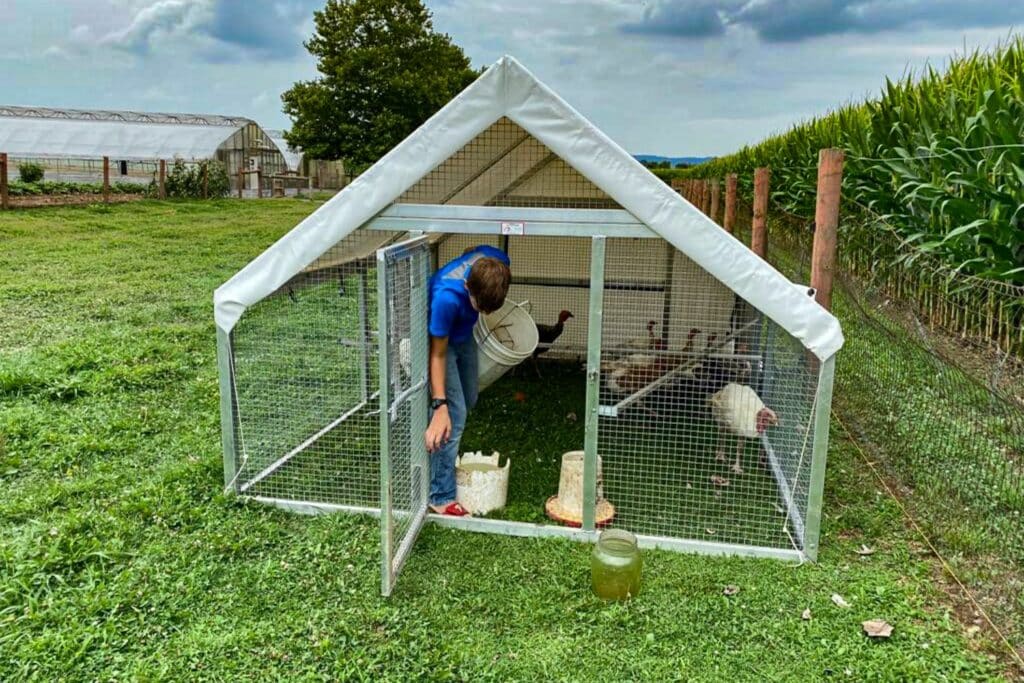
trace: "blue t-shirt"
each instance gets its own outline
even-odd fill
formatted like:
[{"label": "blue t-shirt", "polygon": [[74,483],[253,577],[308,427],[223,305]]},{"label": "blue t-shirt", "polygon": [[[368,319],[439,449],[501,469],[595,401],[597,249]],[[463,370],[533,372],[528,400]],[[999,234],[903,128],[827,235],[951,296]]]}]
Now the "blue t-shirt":
[{"label": "blue t-shirt", "polygon": [[481,257],[492,257],[510,266],[510,260],[504,252],[494,247],[483,245],[474,248],[469,252],[451,261],[433,275],[429,282],[430,306],[428,331],[432,337],[448,337],[451,343],[460,343],[469,339],[479,314],[473,309],[465,283],[473,263]]}]

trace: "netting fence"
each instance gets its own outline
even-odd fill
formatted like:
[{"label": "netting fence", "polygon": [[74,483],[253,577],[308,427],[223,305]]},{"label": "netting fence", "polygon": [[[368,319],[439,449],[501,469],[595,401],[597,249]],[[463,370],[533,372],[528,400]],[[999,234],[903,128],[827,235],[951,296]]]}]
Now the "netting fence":
[{"label": "netting fence", "polygon": [[[1024,293],[1010,285],[955,273],[922,257],[895,264],[884,256],[892,246],[884,229],[880,229],[876,257],[839,252],[840,264],[832,306],[843,325],[846,342],[837,364],[834,408],[858,444],[891,481],[894,493],[1019,654],[1024,654],[1024,432],[1024,372],[1021,365],[1019,312]],[[768,260],[794,281],[809,283],[814,221],[797,216],[776,214],[769,224]],[[848,218],[840,230],[865,230],[864,221],[877,222],[878,218],[861,214]],[[738,225],[749,231],[750,207],[741,203]]]}]

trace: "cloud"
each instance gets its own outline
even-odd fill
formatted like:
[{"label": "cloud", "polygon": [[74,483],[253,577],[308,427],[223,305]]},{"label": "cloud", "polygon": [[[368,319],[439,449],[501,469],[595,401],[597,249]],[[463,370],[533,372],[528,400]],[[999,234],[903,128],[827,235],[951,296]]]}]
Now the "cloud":
[{"label": "cloud", "polygon": [[218,63],[238,61],[244,59],[274,60],[291,58],[302,52],[303,30],[311,19],[313,11],[323,5],[323,0],[162,0],[156,0],[138,10],[126,27],[109,33],[102,37],[101,44],[115,47],[140,56],[148,55],[158,49],[193,48],[203,61]]},{"label": "cloud", "polygon": [[642,20],[638,22],[623,24],[622,31],[628,33],[693,38],[713,37],[724,33],[729,14],[742,6],[743,2],[722,3],[711,0],[695,0],[683,1],[659,0],[645,9]]},{"label": "cloud", "polygon": [[728,0],[724,2],[709,0],[654,0],[638,22],[624,23],[619,29],[625,33],[695,39],[719,36],[731,27],[751,29],[765,42],[778,43],[797,42],[824,36],[853,33],[871,34],[904,29],[965,29],[1004,26],[1024,19],[1024,3],[1001,0],[864,0]]}]

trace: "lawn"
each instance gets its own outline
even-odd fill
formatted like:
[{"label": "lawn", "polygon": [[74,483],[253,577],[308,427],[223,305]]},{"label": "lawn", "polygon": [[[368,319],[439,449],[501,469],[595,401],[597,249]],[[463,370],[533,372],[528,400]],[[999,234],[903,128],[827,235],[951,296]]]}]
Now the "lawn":
[{"label": "lawn", "polygon": [[[0,213],[0,566],[0,680],[538,680],[974,680],[999,679],[1003,669],[953,615],[934,562],[906,529],[895,504],[882,494],[851,445],[834,428],[827,481],[821,562],[812,565],[646,552],[643,593],[630,604],[605,604],[589,593],[589,546],[563,541],[518,539],[426,527],[391,599],[379,597],[379,524],[372,518],[342,515],[307,518],[223,496],[212,301],[212,290],[317,206],[303,200],[204,203],[158,202]],[[860,623],[876,617],[896,626],[888,642],[868,641]],[[578,423],[549,437],[556,454],[577,441]],[[528,498],[551,491],[554,478],[531,483]],[[519,411],[497,388],[483,399]],[[516,458],[545,457],[533,438]],[[493,426],[477,425],[470,436],[482,445]],[[850,608],[833,605],[832,594],[842,594]],[[855,553],[864,543],[876,550],[868,556]],[[722,595],[729,584],[741,588],[733,597]]]}]

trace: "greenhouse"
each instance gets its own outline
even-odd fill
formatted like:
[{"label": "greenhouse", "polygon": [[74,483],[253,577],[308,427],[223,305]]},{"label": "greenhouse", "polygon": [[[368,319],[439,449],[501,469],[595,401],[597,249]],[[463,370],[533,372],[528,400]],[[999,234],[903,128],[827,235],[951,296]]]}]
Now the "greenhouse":
[{"label": "greenhouse", "polygon": [[[99,182],[103,176],[103,157],[109,158],[111,181],[150,183],[158,169],[159,162],[216,160],[224,164],[235,191],[242,177],[245,189],[256,190],[257,179],[262,177],[265,189],[270,187],[270,177],[289,173],[290,167],[285,155],[271,136],[256,123],[246,118],[226,116],[0,106],[0,152],[7,153],[12,168],[28,160],[45,167],[47,179],[74,182]],[[239,169],[251,172],[239,175]]]}]

